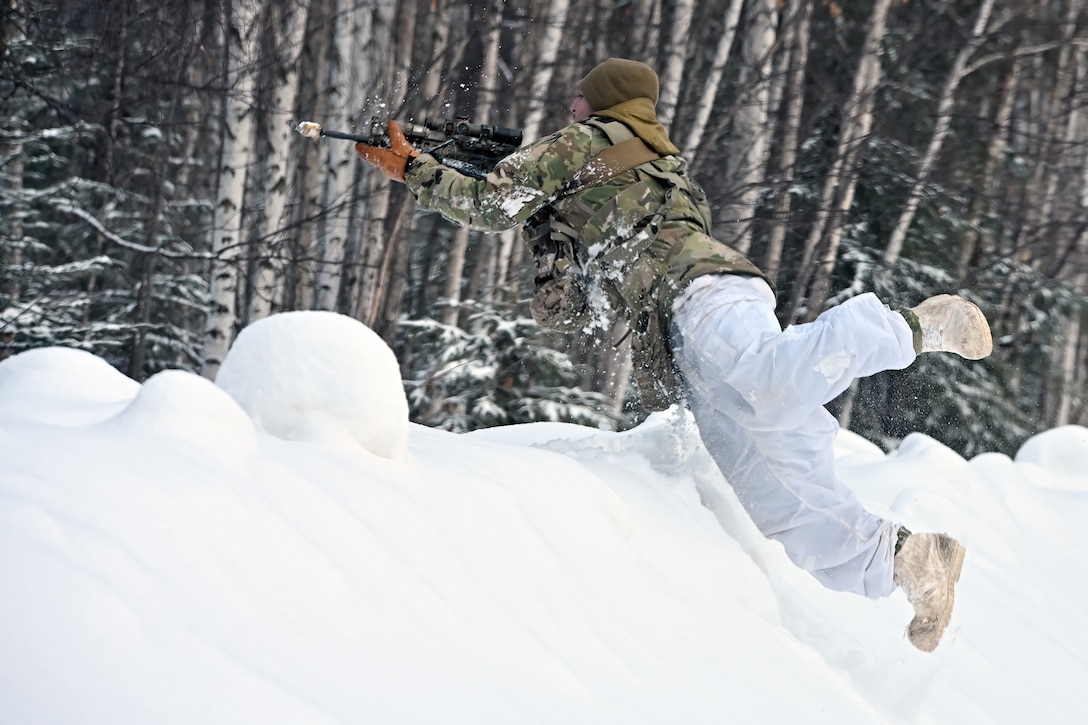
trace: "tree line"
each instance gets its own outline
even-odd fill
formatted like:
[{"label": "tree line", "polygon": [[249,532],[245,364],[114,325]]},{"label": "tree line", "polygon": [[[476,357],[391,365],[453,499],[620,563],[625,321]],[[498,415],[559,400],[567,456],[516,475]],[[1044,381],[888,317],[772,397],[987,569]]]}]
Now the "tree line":
[{"label": "tree line", "polygon": [[1027,436],[1044,428],[1088,421],[1085,310],[1088,276],[1088,33],[1084,0],[870,0],[618,0],[583,4],[563,0],[104,0],[0,0],[0,358],[43,345],[66,345],[95,352],[137,380],[179,366],[212,377],[240,328],[273,313],[298,309],[334,310],[361,320],[384,337],[397,352],[415,420],[456,430],[545,418],[624,427],[640,419],[621,330],[603,331],[593,340],[538,331],[527,316],[531,272],[517,233],[479,235],[417,210],[406,191],[360,164],[350,142],[301,138],[293,129],[303,119],[355,133],[376,119],[458,118],[523,129],[526,142],[566,125],[578,79],[601,59],[619,55],[651,63],[662,78],[658,113],[712,202],[715,236],[747,254],[776,280],[782,324],[802,323],[852,295],[874,290],[891,306],[911,306],[932,293],[957,292],[981,304],[995,329],[996,353],[978,364],[927,355],[909,370],[864,380],[831,406],[843,424],[890,448],[908,431],[924,431],[966,455],[987,450],[1012,452]]}]

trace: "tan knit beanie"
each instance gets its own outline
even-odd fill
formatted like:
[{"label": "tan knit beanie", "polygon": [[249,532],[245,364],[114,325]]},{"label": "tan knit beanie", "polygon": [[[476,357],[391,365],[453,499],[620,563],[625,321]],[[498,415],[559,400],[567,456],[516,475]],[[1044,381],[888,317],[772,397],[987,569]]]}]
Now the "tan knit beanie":
[{"label": "tan knit beanie", "polygon": [[621,58],[611,58],[594,67],[579,83],[580,90],[592,110],[600,111],[635,98],[649,98],[655,106],[658,100],[659,84],[658,77],[654,70],[645,63]]}]

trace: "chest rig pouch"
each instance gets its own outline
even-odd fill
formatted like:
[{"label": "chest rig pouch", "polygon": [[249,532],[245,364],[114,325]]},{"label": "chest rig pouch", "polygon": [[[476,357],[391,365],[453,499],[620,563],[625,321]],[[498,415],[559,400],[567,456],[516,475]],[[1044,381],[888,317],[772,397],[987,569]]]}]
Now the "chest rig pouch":
[{"label": "chest rig pouch", "polygon": [[564,332],[572,332],[586,327],[591,321],[588,299],[587,281],[577,257],[574,246],[576,232],[557,220],[551,207],[547,205],[525,223],[523,235],[533,255],[535,266],[534,286],[535,292],[530,307],[533,318],[541,326]]},{"label": "chest rig pouch", "polygon": [[[524,223],[523,234],[526,243],[532,252],[535,264],[535,293],[531,305],[532,314],[537,324],[564,332],[573,332],[594,325],[595,311],[590,303],[592,295],[590,279],[597,276],[603,271],[594,259],[604,248],[597,241],[606,235],[593,222],[603,215],[598,212],[583,216],[557,213],[556,205],[573,196],[582,194],[637,166],[661,157],[619,122],[591,119],[588,123],[604,130],[612,144],[590,158],[550,203]],[[607,306],[605,299],[598,299],[596,307]],[[647,211],[643,207],[636,215],[645,216]]]}]

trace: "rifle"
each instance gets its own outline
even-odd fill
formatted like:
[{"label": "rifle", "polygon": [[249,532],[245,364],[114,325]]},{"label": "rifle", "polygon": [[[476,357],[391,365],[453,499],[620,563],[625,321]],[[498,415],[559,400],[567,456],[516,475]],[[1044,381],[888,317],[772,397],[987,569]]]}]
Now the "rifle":
[{"label": "rifle", "polygon": [[[522,142],[522,131],[518,129],[471,123],[466,119],[435,119],[427,118],[422,125],[410,123],[401,124],[401,128],[409,142],[420,152],[435,156],[441,163],[475,178],[484,178],[498,162],[518,149]],[[371,146],[386,148],[390,147],[386,121],[372,116],[364,134],[353,134],[327,130],[316,122],[304,121],[298,124],[295,131],[309,138],[327,137],[358,142]]]}]

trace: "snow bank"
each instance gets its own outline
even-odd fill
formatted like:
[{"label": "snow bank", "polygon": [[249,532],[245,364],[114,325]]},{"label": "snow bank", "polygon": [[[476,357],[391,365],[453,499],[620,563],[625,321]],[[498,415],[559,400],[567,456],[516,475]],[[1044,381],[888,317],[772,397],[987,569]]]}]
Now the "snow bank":
[{"label": "snow bank", "polygon": [[1018,464],[1033,465],[1047,470],[1052,475],[1038,483],[1063,489],[1088,492],[1088,429],[1077,426],[1064,426],[1040,434],[1028,440],[1018,452],[1015,459]]},{"label": "snow bank", "polygon": [[139,384],[121,373],[97,356],[81,350],[57,347],[50,347],[25,351],[0,362],[0,420],[4,419],[77,426],[107,418],[128,403],[139,389]]},{"label": "snow bank", "polygon": [[378,335],[354,319],[331,312],[301,311],[274,315],[243,328],[230,350],[217,375],[216,384],[232,396],[262,430],[285,440],[321,442],[331,445],[352,441],[377,456],[399,460],[405,455],[408,432],[408,408],[395,355]]},{"label": "snow bank", "polygon": [[[869,507],[919,530],[943,528],[969,544],[952,623],[936,653],[919,653],[903,636],[912,611],[901,592],[878,602],[827,590],[789,562],[780,546],[760,536],[702,446],[689,415],[673,409],[621,434],[559,424],[512,426],[460,436],[404,423],[402,393],[388,399],[388,350],[358,325],[332,315],[290,314],[254,325],[233,351],[223,389],[186,373],[167,371],[139,386],[87,355],[51,349],[0,366],[0,720],[22,723],[290,724],[310,723],[720,723],[973,723],[1078,722],[1083,719],[1082,686],[1088,677],[1088,617],[1080,572],[1088,568],[1082,521],[1088,518],[1084,428],[1063,428],[1032,438],[1015,459],[990,453],[966,461],[932,439],[914,435],[892,456],[845,431],[838,437],[837,471]],[[399,447],[375,432],[385,424],[399,428],[403,448],[395,461],[366,452]]]},{"label": "snow bank", "polygon": [[220,458],[246,461],[257,452],[257,439],[254,424],[239,404],[224,391],[206,379],[186,371],[163,371],[148,379],[128,406],[103,424],[114,429],[111,433],[120,437],[152,436],[192,445],[199,455],[214,455]]}]

